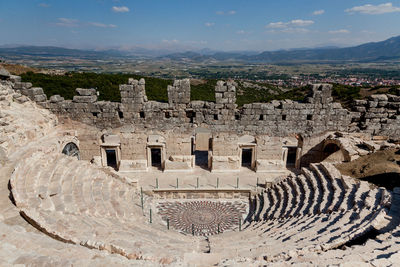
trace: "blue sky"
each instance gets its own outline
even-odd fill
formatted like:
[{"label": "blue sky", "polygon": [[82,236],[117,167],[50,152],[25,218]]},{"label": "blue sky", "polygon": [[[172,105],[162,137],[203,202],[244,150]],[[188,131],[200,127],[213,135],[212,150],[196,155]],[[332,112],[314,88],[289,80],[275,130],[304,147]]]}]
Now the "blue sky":
[{"label": "blue sky", "polygon": [[266,0],[205,0],[199,1],[177,0],[0,0],[0,45],[9,44],[52,45],[76,48],[107,48],[111,47],[129,49],[133,47],[158,48],[184,50],[198,48],[208,48],[220,50],[267,50],[334,45],[353,45],[371,41],[380,41],[400,34],[400,0],[386,1],[373,0],[367,1],[343,0],[280,0],[276,1]]}]

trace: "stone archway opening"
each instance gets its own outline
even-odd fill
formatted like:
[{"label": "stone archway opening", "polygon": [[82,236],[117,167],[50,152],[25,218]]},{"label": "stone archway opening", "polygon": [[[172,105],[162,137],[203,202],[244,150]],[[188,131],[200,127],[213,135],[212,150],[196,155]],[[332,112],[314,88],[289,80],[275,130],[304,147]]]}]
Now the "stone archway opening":
[{"label": "stone archway opening", "polygon": [[80,160],[80,152],[78,147],[75,143],[71,142],[65,145],[62,151],[62,153],[68,156],[75,157],[79,160]]},{"label": "stone archway opening", "polygon": [[332,162],[341,162],[345,161],[345,159],[342,151],[338,145],[334,143],[327,143],[324,147],[322,154],[322,158],[321,161]]}]

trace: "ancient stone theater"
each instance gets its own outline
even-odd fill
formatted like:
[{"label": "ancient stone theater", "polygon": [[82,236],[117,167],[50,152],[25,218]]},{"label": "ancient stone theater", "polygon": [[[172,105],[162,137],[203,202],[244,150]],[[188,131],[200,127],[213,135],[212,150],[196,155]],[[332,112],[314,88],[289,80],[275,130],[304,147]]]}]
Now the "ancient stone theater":
[{"label": "ancient stone theater", "polygon": [[303,103],[287,100],[247,104],[237,107],[235,81],[218,81],[215,88],[215,102],[191,101],[190,79],[176,80],[168,88],[168,102],[148,101],[145,80],[130,80],[119,87],[121,102],[98,101],[98,92],[94,89],[77,88],[72,101],[57,95],[47,97],[42,90],[3,70],[0,75],[0,265],[57,266],[160,266],[285,266],[289,265],[394,266],[400,263],[400,188],[351,177],[351,173],[344,171],[347,165],[372,161],[374,155],[392,153],[386,171],[391,174],[400,163],[400,96],[387,94],[373,95],[364,100],[354,100],[349,109],[333,101],[331,84],[315,84],[310,87],[311,94]]}]

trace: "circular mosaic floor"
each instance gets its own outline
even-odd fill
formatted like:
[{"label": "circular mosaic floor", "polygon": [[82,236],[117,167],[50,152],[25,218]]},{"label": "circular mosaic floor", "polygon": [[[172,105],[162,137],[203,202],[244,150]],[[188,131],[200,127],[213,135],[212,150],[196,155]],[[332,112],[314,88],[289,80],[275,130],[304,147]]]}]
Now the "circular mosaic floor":
[{"label": "circular mosaic floor", "polygon": [[239,224],[243,222],[242,218],[246,211],[246,204],[239,202],[194,201],[185,201],[183,202],[167,202],[159,203],[158,207],[158,212],[164,221],[168,221],[171,228],[190,234],[206,236],[221,233],[229,229],[235,229],[239,228]]}]

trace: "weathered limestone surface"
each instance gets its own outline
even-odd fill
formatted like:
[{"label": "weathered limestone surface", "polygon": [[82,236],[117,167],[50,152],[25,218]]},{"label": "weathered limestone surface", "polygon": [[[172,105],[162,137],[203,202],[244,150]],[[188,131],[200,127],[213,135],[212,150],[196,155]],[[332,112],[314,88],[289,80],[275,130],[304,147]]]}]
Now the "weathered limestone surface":
[{"label": "weathered limestone surface", "polygon": [[380,94],[382,95],[371,95],[368,100],[356,100],[354,103],[353,110],[358,114],[353,120],[357,123],[359,128],[362,132],[366,132],[375,135],[398,136],[400,135],[400,96]]},{"label": "weathered limestone surface", "polygon": [[[89,266],[119,265],[156,266],[162,265],[185,266],[200,262],[208,266],[213,265],[271,266],[315,264],[322,265],[340,264],[347,266],[367,265],[382,266],[397,265],[399,260],[399,236],[400,188],[395,188],[392,192],[382,188],[371,188],[368,183],[356,181],[340,174],[333,165],[326,163],[312,164],[297,175],[288,176],[278,180],[269,187],[253,192],[248,215],[239,232],[238,217],[231,219],[233,231],[201,239],[166,229],[157,214],[153,214],[153,223],[149,224],[147,211],[154,207],[150,194],[145,196],[144,211],[140,206],[140,193],[135,185],[125,178],[108,169],[103,169],[89,163],[90,156],[100,157],[100,145],[118,143],[138,149],[125,149],[121,152],[132,161],[123,162],[122,166],[146,163],[147,147],[153,145],[167,148],[166,155],[173,164],[171,168],[181,167],[191,161],[191,139],[181,131],[187,126],[168,131],[152,128],[146,129],[125,123],[119,128],[110,128],[114,123],[102,122],[105,114],[114,114],[121,119],[118,108],[99,112],[101,120],[86,125],[82,122],[91,121],[85,115],[96,111],[87,111],[87,107],[105,107],[114,103],[77,103],[56,98],[40,105],[72,105],[60,125],[56,117],[47,110],[41,108],[22,94],[11,89],[14,82],[2,81],[0,87],[0,266],[26,265]],[[322,133],[314,138],[300,135],[281,136],[268,134],[240,135],[235,132],[214,132],[211,152],[216,169],[238,168],[240,145],[251,146],[256,144],[261,168],[266,161],[281,163],[282,147],[297,146],[305,152],[323,150],[323,145],[336,144],[352,158],[380,147],[362,137],[348,137],[340,133]],[[79,135],[79,147],[84,161],[61,154],[62,146]],[[316,86],[314,93],[315,99],[321,98],[318,103],[307,103],[322,112],[324,104],[331,108],[327,88]],[[378,231],[379,236],[369,239],[364,246],[353,246],[345,250],[335,249],[357,238],[367,235],[371,230]],[[188,211],[193,219],[213,221],[204,211],[199,218],[196,208]],[[386,96],[372,96],[370,102],[382,102],[397,103]],[[272,102],[273,110],[281,105],[296,105],[296,102]],[[197,116],[189,118],[185,112],[182,118],[189,125]],[[94,92],[84,91],[80,97],[91,97]],[[183,220],[187,218],[183,215],[178,218],[177,225]],[[258,104],[251,104],[255,111]],[[342,110],[336,104],[336,112]],[[228,106],[220,110],[231,110]],[[358,104],[366,107],[367,103]]]},{"label": "weathered limestone surface", "polygon": [[57,117],[47,110],[40,108],[33,102],[31,102],[25,97],[11,89],[11,84],[5,81],[0,81],[0,150],[0,154],[6,154],[8,155],[18,147],[20,147],[30,142],[35,139],[43,136],[51,132],[57,123]]},{"label": "weathered limestone surface", "polygon": [[170,107],[179,107],[182,103],[184,107],[190,102],[190,81],[189,79],[186,79],[182,80],[175,80],[173,86],[168,86],[167,90],[168,94],[168,98]]},{"label": "weathered limestone surface", "polygon": [[313,136],[329,131],[335,131],[352,132],[363,131],[376,135],[398,136],[400,132],[399,122],[400,118],[400,102],[398,96],[390,95],[372,95],[368,101],[356,100],[351,111],[345,109],[338,103],[334,103],[331,94],[331,84],[317,84],[312,86],[312,96],[308,98],[307,103],[300,103],[289,100],[247,104],[241,108],[237,108],[235,83],[231,81],[226,82],[218,81],[215,90],[216,102],[190,101],[190,83],[189,79],[181,80],[176,80],[172,86],[167,86],[169,103],[163,103],[147,100],[144,79],[137,80],[129,79],[128,84],[120,85],[121,103],[97,101],[97,92],[93,89],[77,89],[78,94],[73,101],[63,99],[58,96],[54,96],[48,101],[41,88],[33,88],[31,83],[15,82],[14,89],[57,114],[62,118],[69,118],[104,129],[109,127],[116,128],[125,125],[133,125],[137,128],[144,129],[151,129],[163,131],[172,129],[186,134],[199,126],[208,128],[213,132],[227,132],[231,131],[241,134],[267,134],[271,136],[287,136],[300,133],[304,136]]},{"label": "weathered limestone surface", "polygon": [[[189,158],[191,149],[190,138],[197,127],[202,127],[210,130],[212,138],[216,139],[211,157],[229,157],[230,161],[222,158],[209,166],[216,168],[225,165],[237,170],[240,166],[240,156],[237,140],[218,140],[219,133],[234,133],[238,136],[249,135],[256,137],[256,171],[265,171],[284,168],[286,158],[284,139],[299,135],[305,138],[302,150],[301,164],[306,165],[319,159],[323,149],[321,143],[329,132],[362,132],[373,135],[383,135],[396,138],[400,135],[400,101],[398,96],[390,95],[372,95],[369,100],[355,100],[353,109],[349,111],[341,107],[340,103],[334,103],[331,94],[331,84],[316,84],[311,87],[312,94],[304,104],[288,100],[246,104],[239,109],[236,104],[236,90],[234,81],[218,81],[215,90],[216,102],[190,101],[190,83],[188,79],[175,81],[173,85],[168,87],[168,103],[148,101],[145,90],[145,80],[129,79],[128,84],[120,85],[121,103],[97,101],[97,92],[93,89],[76,88],[78,95],[72,100],[65,100],[59,96],[51,96],[49,101],[44,101],[43,89],[33,88],[31,83],[15,82],[14,89],[27,96],[58,115],[61,121],[78,121],[84,124],[93,126],[92,130],[98,133],[87,137],[85,133],[77,133],[83,141],[83,157],[88,160],[99,155],[96,150],[100,144],[99,137],[111,128],[114,135],[120,135],[122,160],[130,161],[123,166],[136,166],[143,170],[143,161],[148,159],[146,137],[152,132],[163,136],[167,139],[165,161],[169,161],[167,166],[175,170],[173,157],[179,156]],[[228,150],[235,145],[234,152]],[[206,143],[203,149],[209,147]],[[296,142],[290,146],[297,146]]]},{"label": "weathered limestone surface", "polygon": [[2,67],[0,67],[0,77],[4,78],[5,79],[9,78],[11,76],[9,72],[5,69]]}]

